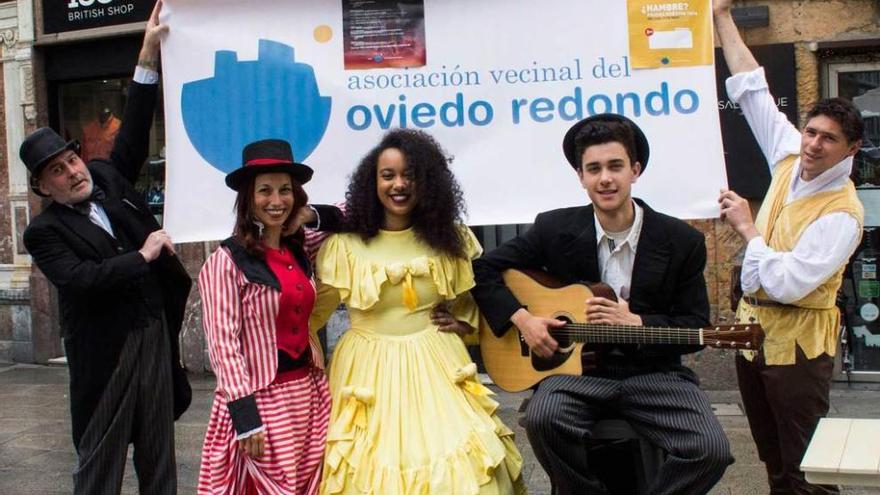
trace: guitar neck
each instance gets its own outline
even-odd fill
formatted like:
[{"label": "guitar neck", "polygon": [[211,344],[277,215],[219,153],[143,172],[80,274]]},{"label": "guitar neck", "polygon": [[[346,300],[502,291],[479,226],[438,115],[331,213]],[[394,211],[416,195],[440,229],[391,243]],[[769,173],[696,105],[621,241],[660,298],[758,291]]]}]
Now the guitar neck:
[{"label": "guitar neck", "polygon": [[572,341],[582,343],[605,344],[661,344],[704,345],[703,329],[654,327],[618,325],[569,323],[563,327],[552,332],[555,335],[567,337]]}]

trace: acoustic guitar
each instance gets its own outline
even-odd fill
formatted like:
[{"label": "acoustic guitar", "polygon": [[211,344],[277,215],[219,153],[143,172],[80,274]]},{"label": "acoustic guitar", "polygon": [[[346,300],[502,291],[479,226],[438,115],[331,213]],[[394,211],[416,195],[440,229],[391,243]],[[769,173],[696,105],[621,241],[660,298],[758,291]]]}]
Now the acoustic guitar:
[{"label": "acoustic guitar", "polygon": [[594,354],[585,344],[641,344],[704,345],[715,348],[736,349],[759,349],[765,335],[758,324],[736,324],[693,329],[623,325],[594,324],[586,322],[585,301],[594,296],[617,300],[616,295],[610,287],[604,284],[561,284],[542,272],[509,269],[502,274],[505,283],[515,296],[533,315],[561,320],[567,323],[563,327],[550,329],[550,334],[560,344],[557,352],[551,358],[542,358],[532,353],[514,326],[498,338],[482,317],[479,330],[480,349],[487,372],[499,387],[510,392],[522,391],[533,386],[548,376],[563,374],[580,375],[595,365]]}]

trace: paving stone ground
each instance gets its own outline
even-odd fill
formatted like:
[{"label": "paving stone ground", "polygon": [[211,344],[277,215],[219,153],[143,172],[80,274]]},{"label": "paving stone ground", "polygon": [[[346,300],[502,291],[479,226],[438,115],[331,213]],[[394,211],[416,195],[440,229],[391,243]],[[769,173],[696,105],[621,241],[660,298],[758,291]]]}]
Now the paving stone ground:
[{"label": "paving stone ground", "polygon": [[[71,440],[68,407],[67,369],[63,367],[22,365],[0,363],[0,495],[45,495],[70,494],[72,489],[71,472],[76,460]],[[735,391],[709,391],[709,395],[719,419],[730,440],[736,461],[712,490],[710,495],[747,495],[767,493],[764,469],[757,457],[746,420],[742,413],[739,394]],[[176,425],[176,439],[180,494],[194,494],[202,441],[210,408],[214,382],[211,375],[192,375],[194,397],[192,406]],[[523,430],[517,423],[518,408],[527,393],[513,394],[497,391],[501,417],[517,434],[516,442],[525,458],[524,475],[531,495],[550,495],[549,480],[532,453]],[[832,396],[832,417],[880,418],[880,387],[876,384],[836,384]],[[123,494],[137,494],[137,486],[133,468],[130,462],[124,483]],[[878,488],[844,488],[843,493],[847,495],[880,494]]]}]

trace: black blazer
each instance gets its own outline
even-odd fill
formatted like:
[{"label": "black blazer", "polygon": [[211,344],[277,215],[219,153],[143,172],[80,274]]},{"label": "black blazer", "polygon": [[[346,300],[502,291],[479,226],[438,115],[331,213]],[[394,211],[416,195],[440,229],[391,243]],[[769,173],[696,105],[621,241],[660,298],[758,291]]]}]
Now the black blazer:
[{"label": "black blazer", "polygon": [[[483,315],[495,333],[501,335],[511,326],[510,317],[522,306],[502,282],[501,271],[511,268],[544,270],[564,283],[600,281],[593,207],[589,205],[553,210],[539,214],[530,230],[474,261],[476,285],[472,293]],[[701,233],[680,220],[654,211],[641,200],[635,199],[644,211],[643,224],[636,252],[631,283],[629,306],[632,312],[641,316],[645,326],[701,328],[709,325],[709,303],[703,272],[706,261],[705,239]],[[627,346],[618,346],[624,353],[624,360],[640,366],[660,366],[679,364],[681,354],[700,350],[699,346]],[[599,346],[600,354],[609,348]]]},{"label": "black blazer", "polygon": [[133,187],[147,156],[149,132],[157,95],[157,85],[145,85],[131,82],[124,117],[109,160],[92,160],[87,165],[94,181],[107,195],[102,204],[118,237],[123,233],[134,245],[134,249],[127,252],[85,216],[62,204],[52,203],[30,223],[24,233],[24,242],[36,265],[58,289],[62,332],[69,365],[73,435],[77,445],[117,362],[128,331],[144,323],[148,315],[143,277],[151,272],[159,284],[172,348],[172,375],[174,379],[175,419],[183,413],[191,401],[191,390],[179,358],[178,338],[191,285],[191,279],[178,259],[165,253],[148,265],[138,251],[150,233],[160,228],[142,196]]}]

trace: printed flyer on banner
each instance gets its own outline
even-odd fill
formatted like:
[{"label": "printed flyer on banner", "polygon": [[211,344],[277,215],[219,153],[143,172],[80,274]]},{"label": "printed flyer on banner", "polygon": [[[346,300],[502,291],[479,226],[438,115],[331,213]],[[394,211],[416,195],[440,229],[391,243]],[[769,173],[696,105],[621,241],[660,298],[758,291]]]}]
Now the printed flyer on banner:
[{"label": "printed flyer on banner", "polygon": [[[178,242],[226,238],[232,232],[234,193],[224,185],[224,175],[240,166],[243,145],[259,139],[278,138],[291,142],[295,159],[316,170],[306,189],[312,203],[342,202],[350,172],[387,131],[399,127],[420,129],[434,136],[452,158],[451,167],[464,191],[470,225],[530,223],[540,211],[587,203],[589,199],[561,151],[564,132],[579,119],[605,111],[625,115],[638,123],[651,142],[650,165],[634,186],[634,193],[662,212],[683,218],[717,217],[717,193],[726,183],[712,65],[674,63],[657,69],[638,70],[630,46],[631,20],[626,3],[597,0],[547,0],[540,2],[497,0],[410,0],[391,2],[384,0],[264,0],[258,3],[233,0],[165,0],[161,19],[171,28],[162,48],[167,167],[165,227]],[[694,50],[705,44],[711,52],[712,36],[692,27]]]},{"label": "printed flyer on banner", "polygon": [[688,2],[645,0],[627,0],[629,29],[630,52],[633,68],[639,69],[648,68],[693,66],[698,65],[712,65],[714,56],[711,0],[696,0]]},{"label": "printed flyer on banner", "polygon": [[388,67],[418,67],[426,64],[426,53],[424,27],[424,0],[350,0],[343,3],[343,18],[345,61],[345,69],[372,69]]}]

